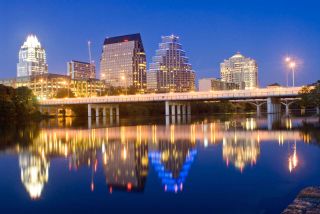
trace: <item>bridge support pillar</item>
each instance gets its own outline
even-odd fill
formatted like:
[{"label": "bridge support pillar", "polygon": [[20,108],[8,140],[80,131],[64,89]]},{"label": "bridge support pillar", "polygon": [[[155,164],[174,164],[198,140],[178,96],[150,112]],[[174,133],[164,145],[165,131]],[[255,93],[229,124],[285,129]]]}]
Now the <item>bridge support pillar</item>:
[{"label": "bridge support pillar", "polygon": [[116,107],[116,116],[117,116],[121,115],[119,113],[119,105],[116,105],[115,109]]},{"label": "bridge support pillar", "polygon": [[92,116],[91,111],[91,104],[88,104],[88,117],[91,117]]},{"label": "bridge support pillar", "polygon": [[169,116],[170,114],[170,108],[169,101],[165,101],[165,116]]},{"label": "bridge support pillar", "polygon": [[281,106],[280,99],[278,98],[269,98],[271,97],[267,98],[267,113],[269,114],[273,114],[280,113],[281,111]]},{"label": "bridge support pillar", "polygon": [[319,115],[320,115],[320,107],[318,107],[320,106],[316,107],[316,114]]},{"label": "bridge support pillar", "polygon": [[95,107],[95,111],[96,115],[94,116],[99,117],[99,107]]},{"label": "bridge support pillar", "polygon": [[103,107],[103,118],[107,117],[106,116],[106,107]]},{"label": "bridge support pillar", "polygon": [[182,105],[182,115],[186,115],[186,111],[187,107],[186,105]]},{"label": "bridge support pillar", "polygon": [[113,117],[113,107],[110,107],[109,109],[110,117],[110,121]]},{"label": "bridge support pillar", "polygon": [[187,115],[191,115],[191,104],[189,102],[187,105]]},{"label": "bridge support pillar", "polygon": [[260,116],[261,116],[261,105],[257,105],[256,107],[257,115]]},{"label": "bridge support pillar", "polygon": [[178,104],[176,105],[177,107],[177,115],[181,115],[181,109],[182,105]]},{"label": "bridge support pillar", "polygon": [[290,115],[290,105],[294,103],[296,101],[294,100],[290,102],[290,100],[285,100],[280,103],[283,104],[285,107],[285,115],[288,116]]},{"label": "bridge support pillar", "polygon": [[290,112],[289,107],[289,105],[286,105],[285,108],[285,112],[286,116],[289,116]]},{"label": "bridge support pillar", "polygon": [[[187,121],[188,117],[188,115],[191,115],[191,107],[190,103],[184,102],[180,102],[176,101],[176,102],[165,101],[165,108],[166,124],[169,125],[171,120],[172,125],[173,124],[177,122],[179,123],[182,121]],[[184,118],[185,117],[187,118]]]},{"label": "bridge support pillar", "polygon": [[175,116],[175,111],[176,107],[174,103],[172,106],[171,104],[171,115],[174,116]]}]

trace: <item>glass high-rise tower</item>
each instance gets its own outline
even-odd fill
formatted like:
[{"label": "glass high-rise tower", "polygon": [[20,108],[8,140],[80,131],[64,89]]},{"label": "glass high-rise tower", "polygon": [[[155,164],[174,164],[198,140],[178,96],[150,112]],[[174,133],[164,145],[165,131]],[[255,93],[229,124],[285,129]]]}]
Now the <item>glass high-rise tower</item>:
[{"label": "glass high-rise tower", "polygon": [[240,89],[253,89],[258,87],[258,66],[255,60],[251,59],[252,58],[247,58],[238,52],[238,53],[233,56],[227,60],[223,60],[225,61],[220,64],[220,70],[221,80],[226,82],[230,82],[238,84]]},{"label": "glass high-rise tower", "polygon": [[100,64],[100,70],[101,80],[104,80],[108,86],[119,87],[127,88],[132,86],[139,91],[143,91],[146,87],[146,57],[145,52],[140,34],[131,34],[133,35],[118,36],[105,39]]},{"label": "glass high-rise tower", "polygon": [[156,50],[156,54],[153,58],[147,76],[147,85],[148,89],[160,92],[182,92],[193,91],[195,88],[195,73],[193,70],[188,58],[186,56],[185,52],[182,48],[182,46],[179,42],[179,37],[174,35],[168,36],[162,36],[162,41],[159,45],[159,49]]},{"label": "glass high-rise tower", "polygon": [[19,61],[17,65],[17,77],[20,77],[38,75],[48,73],[48,66],[46,62],[46,53],[44,49],[45,48],[42,48],[40,43],[35,35],[29,35],[24,43],[21,47],[19,53]]}]

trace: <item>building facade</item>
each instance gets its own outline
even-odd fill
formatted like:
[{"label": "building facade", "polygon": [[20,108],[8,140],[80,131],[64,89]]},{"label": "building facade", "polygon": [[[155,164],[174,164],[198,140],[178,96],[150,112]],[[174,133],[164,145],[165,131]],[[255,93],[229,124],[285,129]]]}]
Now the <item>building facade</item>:
[{"label": "building facade", "polygon": [[126,88],[133,87],[139,91],[144,91],[146,88],[146,57],[145,52],[140,34],[132,34],[130,35],[120,36],[108,38],[105,39],[100,63],[100,79],[105,81],[107,86],[118,87]]},{"label": "building facade", "polygon": [[41,99],[48,99],[55,98],[59,89],[68,88],[72,91],[75,97],[84,97],[99,96],[104,94],[106,90],[105,83],[97,79],[81,80],[71,79],[70,76],[57,74],[48,73],[48,74],[28,76],[26,77],[19,77],[10,79],[0,80],[0,84],[1,84],[15,88],[24,86],[29,88],[33,91],[34,95]]},{"label": "building facade", "polygon": [[19,53],[19,61],[17,65],[17,77],[21,77],[28,76],[44,74],[48,73],[48,66],[46,62],[46,53],[44,49],[45,48],[42,48],[40,43],[35,35],[29,35],[24,43],[21,47]]},{"label": "building facade", "polygon": [[148,82],[148,90],[152,91],[163,92],[180,92],[195,91],[195,72],[193,71],[185,52],[182,48],[182,46],[179,42],[179,37],[172,35],[168,36],[163,36],[162,41],[159,45],[159,49],[156,50],[156,54],[153,58],[149,70],[147,79],[154,82]]},{"label": "building facade", "polygon": [[235,90],[239,89],[239,85],[235,83],[222,81],[220,79],[212,78],[204,78],[199,80],[199,91],[212,91],[229,90]]},{"label": "building facade", "polygon": [[258,87],[258,66],[255,60],[248,58],[245,57],[239,53],[238,53],[233,56],[227,60],[225,60],[220,64],[220,68],[221,80],[226,82],[230,82],[238,84],[240,87],[240,89],[253,89]]},{"label": "building facade", "polygon": [[96,77],[96,71],[95,64],[91,63],[83,62],[73,60],[67,63],[67,73],[71,78],[72,79],[84,80],[91,79],[95,79]]}]

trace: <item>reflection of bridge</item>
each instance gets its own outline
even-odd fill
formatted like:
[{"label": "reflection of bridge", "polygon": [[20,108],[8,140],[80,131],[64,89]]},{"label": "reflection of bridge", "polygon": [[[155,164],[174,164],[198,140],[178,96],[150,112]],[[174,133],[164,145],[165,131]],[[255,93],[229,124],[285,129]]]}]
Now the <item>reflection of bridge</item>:
[{"label": "reflection of bridge", "polygon": [[119,104],[124,103],[137,103],[160,102],[165,102],[165,115],[180,115],[191,114],[190,102],[195,101],[217,101],[222,100],[239,101],[244,101],[254,103],[257,107],[258,114],[260,112],[260,108],[263,103],[267,103],[267,109],[268,113],[276,113],[280,111],[281,104],[285,104],[287,111],[292,102],[288,102],[288,100],[297,99],[301,87],[284,88],[278,87],[276,88],[269,88],[246,90],[220,91],[202,92],[176,93],[154,94],[115,96],[96,97],[76,98],[41,100],[40,104],[42,107],[42,111],[45,111],[45,107],[54,107],[66,105],[71,105],[88,104],[88,116],[91,117],[91,108],[94,108],[96,112],[96,116],[99,116],[99,109],[103,109],[103,116],[106,116],[107,109],[109,109],[110,116],[119,115]]},{"label": "reflection of bridge", "polygon": [[303,139],[299,131],[285,130],[275,130],[271,131],[265,130],[252,130],[248,131],[244,130],[220,130],[216,123],[208,123],[210,124],[198,125],[185,125],[177,126],[173,125],[169,126],[139,126],[139,128],[130,126],[126,127],[116,127],[86,130],[76,130],[68,129],[64,130],[58,129],[44,129],[40,134],[43,141],[47,141],[51,139],[67,139],[70,141],[76,141],[81,138],[81,141],[88,142],[96,141],[97,142],[105,141],[107,142],[111,140],[124,141],[128,140],[130,141],[138,139],[150,142],[157,142],[161,140],[167,140],[173,142],[177,140],[188,140],[195,143],[196,141],[215,143],[221,142],[224,138],[253,139],[260,141],[282,141],[286,140],[288,141],[299,140]]}]

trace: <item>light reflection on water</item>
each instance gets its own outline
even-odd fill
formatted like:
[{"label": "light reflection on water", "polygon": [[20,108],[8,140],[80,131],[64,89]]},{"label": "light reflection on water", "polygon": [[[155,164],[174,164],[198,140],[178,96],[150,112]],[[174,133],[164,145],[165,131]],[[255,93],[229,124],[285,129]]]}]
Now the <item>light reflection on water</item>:
[{"label": "light reflection on water", "polygon": [[103,170],[103,175],[108,192],[112,195],[115,191],[132,192],[145,192],[149,171],[153,170],[161,184],[162,192],[181,194],[189,187],[185,183],[195,163],[203,151],[221,148],[221,155],[220,162],[224,164],[226,170],[234,169],[240,173],[245,174],[247,168],[255,168],[262,154],[261,147],[264,144],[276,143],[279,148],[287,146],[287,158],[284,159],[286,168],[281,169],[292,173],[299,170],[300,158],[299,146],[302,144],[319,143],[314,135],[319,136],[319,131],[314,132],[306,131],[301,128],[304,120],[309,124],[317,124],[318,118],[283,118],[279,121],[270,118],[245,118],[226,120],[208,119],[178,124],[165,124],[131,125],[111,124],[102,120],[102,124],[91,121],[94,125],[89,124],[90,129],[72,126],[73,119],[69,118],[62,121],[50,121],[41,125],[38,131],[31,130],[18,133],[22,139],[27,139],[28,143],[10,145],[2,149],[2,155],[15,154],[19,156],[20,177],[24,187],[32,200],[44,200],[41,196],[48,184],[56,182],[50,179],[50,162],[55,159],[64,159],[70,172],[86,167],[90,167],[90,183],[88,187],[93,193],[96,189],[95,180],[98,169]]}]

